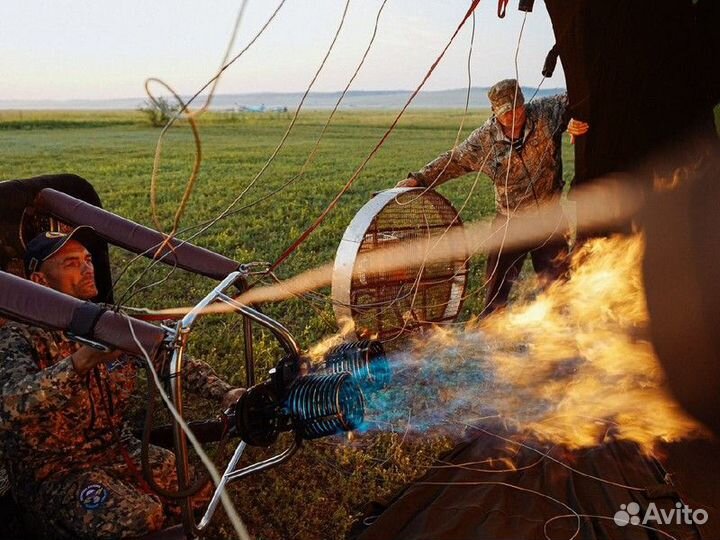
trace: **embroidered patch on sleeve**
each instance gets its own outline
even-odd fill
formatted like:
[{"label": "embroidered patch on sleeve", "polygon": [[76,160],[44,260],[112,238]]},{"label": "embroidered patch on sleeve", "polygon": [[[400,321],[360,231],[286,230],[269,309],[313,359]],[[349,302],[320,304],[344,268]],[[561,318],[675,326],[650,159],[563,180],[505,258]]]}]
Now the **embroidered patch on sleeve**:
[{"label": "embroidered patch on sleeve", "polygon": [[109,495],[107,490],[102,484],[89,484],[80,491],[78,498],[81,505],[87,510],[95,510],[103,506],[108,499]]}]

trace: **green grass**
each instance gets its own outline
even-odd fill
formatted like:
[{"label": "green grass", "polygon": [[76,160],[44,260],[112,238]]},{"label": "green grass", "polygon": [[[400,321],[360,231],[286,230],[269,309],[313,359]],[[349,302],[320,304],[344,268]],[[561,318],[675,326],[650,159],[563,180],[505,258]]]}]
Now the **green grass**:
[{"label": "green grass", "polygon": [[[240,483],[233,494],[241,514],[257,539],[342,538],[368,501],[387,497],[423,471],[438,454],[449,449],[451,443],[443,437],[413,438],[394,433],[347,438],[341,437],[308,443],[288,464]],[[0,112],[0,160],[3,179],[24,178],[42,174],[68,172],[82,176],[94,184],[108,210],[150,226],[149,186],[155,146],[160,131],[149,127],[140,113]],[[239,261],[272,261],[315,219],[372,149],[393,120],[390,112],[339,112],[323,139],[316,158],[303,177],[277,196],[221,221],[195,242]],[[277,273],[283,278],[332,260],[345,227],[374,190],[386,189],[453,145],[462,116],[461,111],[410,111],[327,220]],[[208,114],[200,123],[204,158],[199,180],[182,225],[191,226],[217,215],[249,184],[277,145],[292,117],[288,114]],[[240,386],[244,380],[240,318],[212,317],[204,320],[193,334],[191,353],[209,361],[225,378]],[[256,200],[297,173],[316,141],[328,112],[308,112],[300,117],[284,148],[240,204]],[[186,124],[180,123],[165,139],[160,179],[160,216],[168,229],[193,161],[193,142]],[[304,347],[335,331],[331,306],[327,300],[314,306],[295,300],[264,306],[265,312],[284,323]],[[157,307],[192,305],[213,287],[212,281],[178,271],[161,284],[133,298],[130,304]],[[465,207],[464,220],[474,220],[494,212],[491,183],[484,177]],[[281,357],[272,337],[258,333],[256,342],[259,365],[263,373]],[[478,291],[465,303],[464,318],[481,306],[483,258],[474,259],[470,287]],[[471,188],[474,178],[468,177],[442,186],[440,191],[460,207]],[[145,265],[136,263],[118,285],[116,293],[124,293]],[[484,121],[487,111],[472,111],[465,121],[464,136]],[[209,404],[193,402],[189,408],[193,415],[200,418],[217,413]],[[566,180],[573,176],[572,151],[566,139],[564,150]],[[124,252],[112,252],[116,272],[129,258]],[[147,276],[142,285],[169,275],[164,269]],[[217,533],[221,538],[230,529],[220,520]]]}]

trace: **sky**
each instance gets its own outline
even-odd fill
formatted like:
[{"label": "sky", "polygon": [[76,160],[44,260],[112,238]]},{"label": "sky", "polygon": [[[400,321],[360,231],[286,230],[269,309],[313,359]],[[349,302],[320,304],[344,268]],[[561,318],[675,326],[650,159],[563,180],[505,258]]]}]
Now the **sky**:
[{"label": "sky", "polygon": [[[131,98],[145,96],[144,81],[151,76],[162,79],[183,95],[193,94],[215,74],[225,53],[242,0],[119,0],[25,0],[1,2],[0,13],[0,100],[47,100]],[[343,29],[324,69],[314,86],[313,91],[337,91],[345,86],[367,46],[382,0],[286,0],[274,21],[250,49],[226,71],[216,91],[223,94],[258,92],[297,92],[306,90],[331,42],[347,1],[349,5]],[[390,90],[415,88],[449,39],[470,4],[470,0],[388,0],[381,15],[378,34],[364,67],[353,84],[352,90]],[[471,72],[473,86],[487,86],[503,78],[515,77],[515,56],[523,15],[511,0],[505,20],[496,17],[497,1],[482,0],[476,12],[475,42],[472,49]],[[545,55],[555,41],[543,0],[536,1],[534,12],[528,14],[518,54],[518,74],[522,85],[536,87]],[[464,87],[468,85],[467,64],[473,20],[469,20],[425,87],[429,91]],[[236,54],[251,40],[281,0],[248,0],[232,54]],[[545,88],[565,86],[560,65],[552,79],[544,83]]]}]

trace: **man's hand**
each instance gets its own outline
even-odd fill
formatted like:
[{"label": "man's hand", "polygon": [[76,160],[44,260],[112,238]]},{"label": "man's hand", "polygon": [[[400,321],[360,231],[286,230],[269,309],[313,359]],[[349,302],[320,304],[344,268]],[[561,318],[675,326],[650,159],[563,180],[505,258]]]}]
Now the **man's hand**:
[{"label": "man's hand", "polygon": [[240,398],[246,391],[244,388],[235,388],[228,391],[224,396],[221,403],[222,409],[224,412],[232,405],[237,402]]},{"label": "man's hand", "polygon": [[570,119],[567,130],[571,137],[571,144],[575,144],[575,137],[584,135],[588,132],[589,128],[589,124],[575,119]]},{"label": "man's hand", "polygon": [[110,352],[104,352],[89,346],[83,346],[71,355],[72,363],[77,373],[82,375],[100,363],[105,363],[110,362],[116,359],[122,354],[122,350],[114,350]]},{"label": "man's hand", "polygon": [[395,187],[406,187],[408,188],[417,187],[420,185],[417,179],[413,178],[407,178],[397,183]]}]

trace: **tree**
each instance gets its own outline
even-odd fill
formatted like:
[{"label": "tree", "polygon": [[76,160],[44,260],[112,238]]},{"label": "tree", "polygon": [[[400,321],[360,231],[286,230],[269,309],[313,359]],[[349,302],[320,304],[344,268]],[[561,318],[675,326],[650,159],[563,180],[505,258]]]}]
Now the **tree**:
[{"label": "tree", "polygon": [[169,100],[163,97],[158,97],[158,98],[147,100],[137,109],[146,115],[152,126],[157,127],[161,127],[165,125],[175,113],[179,110],[179,106],[171,104]]}]

